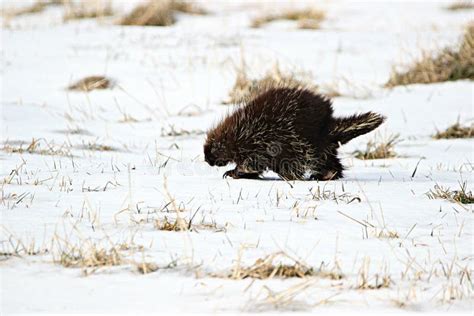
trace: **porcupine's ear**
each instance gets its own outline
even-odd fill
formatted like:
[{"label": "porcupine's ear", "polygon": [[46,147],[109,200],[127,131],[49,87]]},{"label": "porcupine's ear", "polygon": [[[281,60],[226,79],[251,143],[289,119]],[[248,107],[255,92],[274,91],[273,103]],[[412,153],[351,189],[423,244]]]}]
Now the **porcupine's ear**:
[{"label": "porcupine's ear", "polygon": [[385,117],[379,114],[371,112],[366,113],[342,118],[335,118],[333,122],[330,126],[330,136],[333,142],[338,143],[344,144],[348,142],[352,139],[370,132],[375,129],[379,126],[385,121]]}]

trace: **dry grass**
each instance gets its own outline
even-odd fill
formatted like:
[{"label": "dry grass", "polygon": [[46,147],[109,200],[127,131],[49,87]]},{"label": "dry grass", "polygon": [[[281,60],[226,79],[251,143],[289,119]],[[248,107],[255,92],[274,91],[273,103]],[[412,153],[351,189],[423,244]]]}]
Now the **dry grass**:
[{"label": "dry grass", "polygon": [[400,72],[394,69],[389,80],[385,85],[387,87],[392,87],[400,85],[405,85],[418,83],[425,84],[448,81],[461,80],[465,79],[474,80],[474,23],[470,23],[467,27],[461,43],[458,49],[450,48],[445,48],[440,53],[435,54],[424,52],[422,58],[416,62],[405,71]]},{"label": "dry grass", "polygon": [[[313,276],[338,280],[343,278],[342,274],[336,271],[323,271],[323,269],[317,270],[309,267],[305,264],[283,252],[279,252],[257,259],[253,265],[245,267],[241,265],[241,261],[240,254],[234,268],[230,272],[223,275],[214,275],[214,276],[234,279],[239,280],[248,278],[259,279],[284,278],[300,278],[311,277]],[[290,262],[286,264],[281,262],[283,260]]]},{"label": "dry grass", "polygon": [[221,227],[216,224],[218,223],[213,222],[209,223],[203,222],[199,223],[195,223],[191,220],[189,221],[181,217],[177,217],[176,219],[170,220],[167,216],[162,219],[158,219],[154,220],[154,225],[155,229],[165,231],[195,231],[197,232],[201,230],[210,230],[214,232],[224,232],[226,231],[225,227]]},{"label": "dry grass", "polygon": [[201,8],[190,2],[171,0],[152,0],[138,6],[122,19],[120,23],[121,25],[150,26],[170,26],[176,22],[175,12],[180,12],[190,14],[206,14],[206,12]]},{"label": "dry grass", "polygon": [[289,260],[289,257],[283,253],[279,252],[274,254],[269,255],[264,258],[257,259],[253,266],[245,267],[240,266],[240,261],[227,277],[234,279],[243,279],[247,278],[266,279],[277,277],[278,278],[295,278],[293,277],[301,278],[314,275],[314,270],[295,260],[290,264],[286,264],[278,263],[274,264],[274,260],[279,257],[283,257]]},{"label": "dry grass", "polygon": [[444,199],[453,202],[464,204],[474,204],[474,197],[472,191],[468,190],[467,186],[467,182],[459,183],[460,187],[460,190],[450,190],[450,188],[445,188],[437,184],[426,194],[431,199]]},{"label": "dry grass", "polygon": [[363,290],[376,290],[384,288],[389,288],[392,283],[391,277],[386,272],[382,275],[376,274],[372,277],[369,277],[370,261],[370,257],[365,257],[359,270],[356,288]]},{"label": "dry grass", "polygon": [[274,86],[282,86],[300,89],[308,89],[317,92],[319,88],[311,82],[310,76],[308,73],[300,72],[290,72],[286,73],[282,72],[277,63],[262,79],[251,79],[248,77],[244,61],[241,67],[237,72],[237,77],[233,87],[229,93],[229,97],[228,100],[224,101],[224,104],[235,104],[249,99],[252,95],[256,95],[261,90]]},{"label": "dry grass", "polygon": [[396,157],[397,155],[394,150],[394,146],[399,142],[399,134],[389,136],[387,139],[381,141],[377,141],[377,139],[371,140],[367,143],[365,150],[358,150],[354,152],[355,157],[359,159],[365,160],[378,159],[384,159]]},{"label": "dry grass", "polygon": [[193,136],[204,135],[205,131],[197,129],[191,130],[187,130],[180,128],[176,129],[174,125],[170,125],[168,130],[162,128],[161,135],[163,137],[168,137],[189,136]]},{"label": "dry grass", "polygon": [[171,1],[171,4],[172,10],[183,13],[197,15],[204,15],[209,13],[204,9],[191,1],[181,1],[173,0],[175,1]]},{"label": "dry grass", "polygon": [[30,143],[18,142],[5,142],[3,146],[2,150],[8,153],[24,154],[25,153],[43,155],[50,155],[69,156],[71,155],[69,146],[64,145],[60,146],[47,142],[44,138],[34,139],[34,137]]},{"label": "dry grass", "polygon": [[59,5],[63,4],[65,0],[44,0],[42,1],[37,1],[33,3],[30,5],[19,8],[11,9],[3,9],[2,11],[2,15],[9,18],[20,16],[40,13],[42,12],[50,6]]},{"label": "dry grass", "polygon": [[312,8],[305,8],[307,9],[295,10],[290,10],[277,14],[271,14],[262,16],[257,18],[252,21],[252,28],[258,28],[270,22],[278,20],[290,20],[298,22],[298,27],[302,29],[319,29],[321,21],[323,21],[325,17],[325,12]]},{"label": "dry grass", "polygon": [[72,20],[83,19],[98,18],[110,16],[114,14],[112,6],[110,1],[87,0],[75,3],[69,1],[65,7],[65,12],[63,18],[64,21],[68,21]]},{"label": "dry grass", "polygon": [[146,274],[156,272],[158,269],[159,271],[159,266],[157,264],[150,262],[144,262],[140,263],[136,263],[136,267],[138,272],[142,274]]},{"label": "dry grass", "polygon": [[[67,268],[80,268],[85,275],[89,275],[103,268],[107,268],[124,265],[139,265],[133,260],[127,258],[131,255],[137,252],[144,252],[144,247],[140,245],[135,244],[133,237],[125,242],[114,241],[108,235],[99,239],[91,238],[85,238],[75,227],[65,238],[55,233],[51,241],[51,253],[53,262]],[[149,266],[147,271],[151,271],[151,266]]]},{"label": "dry grass", "polygon": [[98,89],[107,89],[111,87],[112,86],[112,82],[110,79],[103,76],[89,76],[80,80],[73,84],[68,87],[69,90],[87,92]]},{"label": "dry grass", "polygon": [[45,5],[45,3],[40,2],[36,2],[28,6],[16,9],[6,10],[2,10],[3,12],[2,16],[14,17],[33,14],[40,13],[44,11],[46,9],[47,5]]},{"label": "dry grass", "polygon": [[98,151],[107,152],[118,151],[118,149],[112,146],[98,143],[94,142],[87,142],[89,143],[85,143],[77,148],[87,150],[94,151]]},{"label": "dry grass", "polygon": [[474,2],[471,0],[460,0],[454,2],[445,8],[448,10],[453,11],[466,10],[470,9],[474,9]]},{"label": "dry grass", "polygon": [[44,244],[39,246],[33,238],[27,240],[20,238],[9,231],[2,225],[0,228],[1,247],[0,254],[0,262],[4,261],[12,257],[34,256],[41,255],[49,254],[49,250]]},{"label": "dry grass", "polygon": [[373,97],[373,91],[371,87],[357,83],[355,81],[343,76],[339,76],[335,78],[330,82],[324,83],[320,85],[320,92],[330,98],[341,97],[346,97],[356,99],[367,99]]},{"label": "dry grass", "polygon": [[311,189],[309,189],[309,193],[312,199],[313,200],[318,201],[329,200],[333,201],[337,203],[342,202],[349,204],[356,201],[360,203],[362,200],[359,196],[350,194],[351,193],[344,192],[339,194],[334,191],[328,190],[324,187],[317,186],[317,187],[314,191],[311,187]]},{"label": "dry grass", "polygon": [[466,127],[461,126],[459,122],[456,122],[456,123],[449,127],[444,131],[437,131],[436,135],[431,136],[435,139],[445,139],[466,138],[473,138],[474,136],[474,125],[473,123],[470,127],[466,126]]},{"label": "dry grass", "polygon": [[393,230],[383,229],[380,230],[376,228],[372,230],[371,233],[375,238],[384,239],[396,239],[400,238],[400,237],[399,233]]},{"label": "dry grass", "polygon": [[80,268],[94,268],[121,265],[124,260],[117,247],[112,247],[108,249],[93,243],[91,243],[86,245],[74,246],[69,245],[69,247],[60,252],[59,257],[55,262],[65,267]]},{"label": "dry grass", "polygon": [[177,217],[174,221],[170,221],[166,216],[162,221],[158,219],[154,221],[154,225],[155,229],[165,231],[188,231],[190,227],[189,222],[188,222],[184,219],[180,217]]}]

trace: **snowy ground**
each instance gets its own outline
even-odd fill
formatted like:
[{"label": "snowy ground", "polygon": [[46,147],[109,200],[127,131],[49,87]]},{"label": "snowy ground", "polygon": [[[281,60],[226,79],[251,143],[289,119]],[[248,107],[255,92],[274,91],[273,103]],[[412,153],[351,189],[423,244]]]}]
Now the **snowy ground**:
[{"label": "snowy ground", "polygon": [[[284,4],[275,1],[264,3],[211,1],[204,5],[212,14],[204,16],[179,15],[177,23],[170,27],[120,27],[114,19],[62,22],[61,8],[51,8],[40,14],[14,18],[1,31],[1,175],[2,181],[0,251],[18,255],[0,256],[1,313],[116,313],[294,311],[305,313],[350,312],[361,308],[376,311],[473,312],[473,206],[429,199],[425,194],[437,184],[456,189],[463,180],[472,185],[474,156],[472,140],[434,140],[429,136],[460,119],[463,124],[473,122],[473,83],[464,81],[383,89],[392,66],[410,60],[422,50],[457,44],[472,11],[449,12],[443,9],[447,2],[365,2],[323,1],[316,4],[328,13],[321,30],[296,30],[291,22],[274,23],[261,29],[248,28],[251,18]],[[382,135],[400,133],[402,141],[395,147],[400,158],[363,161],[353,158],[352,151],[363,148],[374,134],[358,138],[341,149],[341,156],[348,168],[345,179],[326,183],[240,180],[220,178],[225,168],[209,167],[203,160],[202,147],[206,130],[230,109],[222,104],[234,82],[235,71],[243,54],[252,76],[259,77],[278,62],[281,68],[310,71],[317,85],[338,85],[345,96],[333,99],[336,115],[371,110],[389,117],[379,131]],[[236,265],[251,266],[256,260],[281,250],[312,267],[344,275],[339,281],[321,277],[262,280],[219,278],[212,275],[229,273]],[[57,262],[71,246],[86,249],[92,244],[109,249],[126,243],[129,249],[120,250],[122,265],[96,268],[67,268]],[[105,74],[115,80],[114,89],[84,93],[64,89],[75,80],[93,74]],[[160,231],[154,227],[155,220],[176,219],[174,204],[182,211],[180,216],[192,221],[196,228],[188,232]],[[38,140],[39,150],[54,151],[53,155],[8,152],[6,146],[27,148],[33,139]],[[146,261],[164,268],[143,276],[136,267]],[[115,3],[118,11],[133,7],[132,1]],[[171,130],[191,132],[186,136],[166,136]],[[24,5],[28,2],[4,1],[3,6]],[[112,146],[110,151],[97,150],[97,145]],[[374,290],[384,279],[389,285]],[[328,197],[318,199],[317,191]]]}]

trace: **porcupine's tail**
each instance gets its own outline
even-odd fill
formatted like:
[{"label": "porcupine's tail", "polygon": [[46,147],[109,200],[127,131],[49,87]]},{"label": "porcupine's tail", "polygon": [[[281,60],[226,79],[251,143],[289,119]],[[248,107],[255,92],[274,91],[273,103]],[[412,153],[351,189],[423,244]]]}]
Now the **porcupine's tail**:
[{"label": "porcupine's tail", "polygon": [[379,126],[385,121],[385,117],[379,114],[371,112],[340,118],[335,118],[331,124],[329,128],[330,132],[330,136],[335,143],[344,144],[348,142],[352,139],[370,132],[375,129]]}]

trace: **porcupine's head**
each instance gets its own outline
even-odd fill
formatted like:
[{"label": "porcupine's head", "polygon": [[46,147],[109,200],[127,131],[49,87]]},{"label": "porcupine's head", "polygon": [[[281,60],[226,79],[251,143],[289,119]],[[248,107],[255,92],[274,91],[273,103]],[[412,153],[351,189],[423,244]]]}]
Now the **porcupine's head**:
[{"label": "porcupine's head", "polygon": [[215,129],[208,132],[206,141],[204,145],[204,151],[205,161],[211,166],[224,166],[233,161],[233,159],[228,147],[229,147],[224,137],[220,134]]}]

